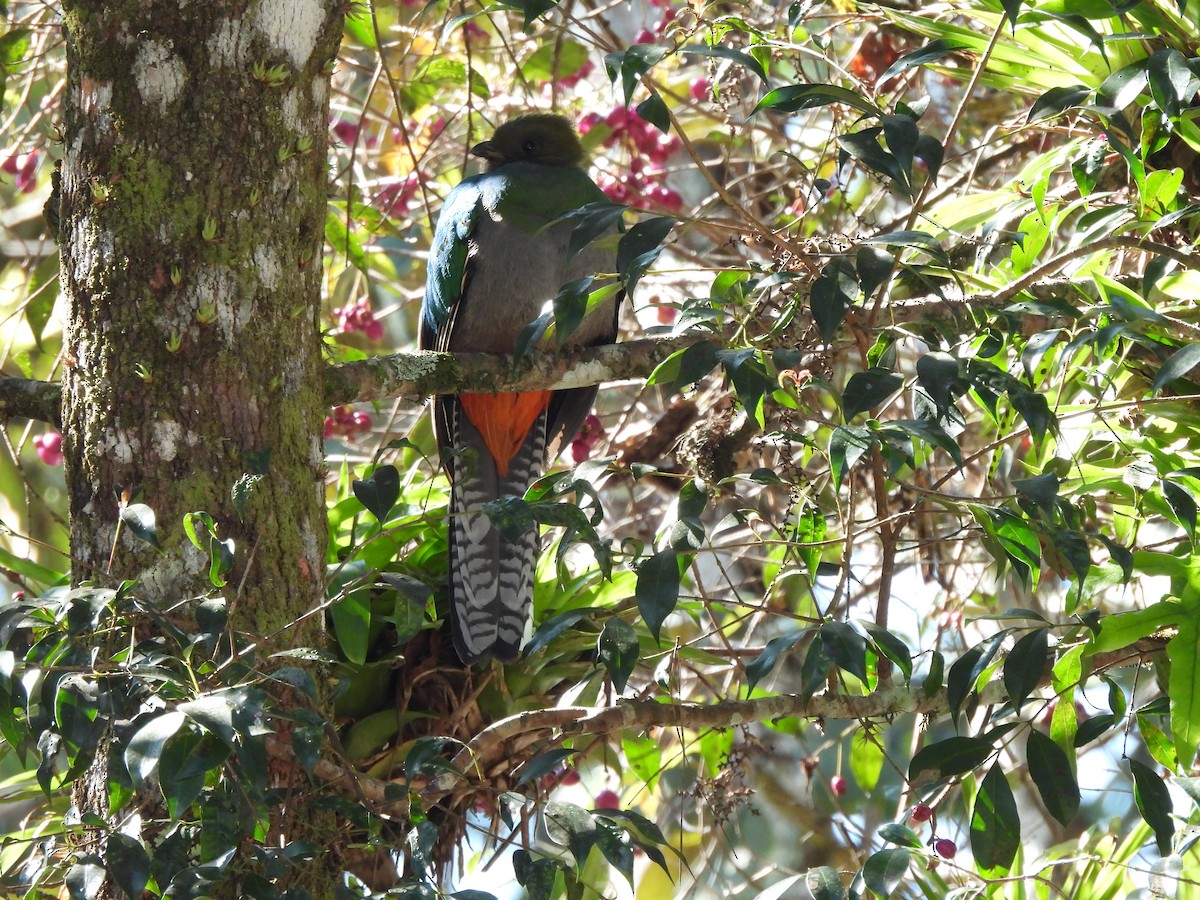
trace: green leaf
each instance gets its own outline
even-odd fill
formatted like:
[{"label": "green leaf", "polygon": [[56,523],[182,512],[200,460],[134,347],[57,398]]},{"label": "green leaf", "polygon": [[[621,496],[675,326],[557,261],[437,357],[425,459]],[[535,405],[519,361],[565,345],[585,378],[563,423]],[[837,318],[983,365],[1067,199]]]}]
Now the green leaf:
[{"label": "green leaf", "polygon": [[895,258],[891,253],[865,243],[857,249],[855,257],[855,265],[859,286],[865,298],[869,298],[873,295],[876,289],[888,279],[895,265]]},{"label": "green leaf", "polygon": [[1080,790],[1067,755],[1061,747],[1049,737],[1031,728],[1028,738],[1026,751],[1029,774],[1036,787],[1047,810],[1061,825],[1067,826],[1077,813],[1080,805]]},{"label": "green leaf", "polygon": [[847,422],[860,412],[873,410],[880,406],[904,385],[903,377],[887,369],[874,367],[862,372],[855,372],[847,383],[842,396],[843,417]]},{"label": "green leaf", "polygon": [[606,54],[604,61],[610,80],[614,85],[620,80],[626,107],[631,102],[632,96],[643,76],[654,66],[668,55],[668,49],[654,44],[634,44],[624,50]]},{"label": "green leaf", "polygon": [[652,90],[647,98],[635,108],[636,114],[644,121],[652,125],[665,135],[669,132],[671,124],[669,111],[661,96],[656,92]]},{"label": "green leaf", "polygon": [[1103,81],[1098,90],[1100,96],[1107,99],[1116,110],[1122,110],[1129,106],[1147,86],[1149,82],[1146,60],[1141,60],[1112,73]]},{"label": "green leaf", "polygon": [[801,629],[790,634],[778,636],[769,640],[762,652],[747,663],[745,667],[747,679],[747,694],[751,693],[756,685],[773,670],[780,655],[789,650],[802,638],[809,633],[811,629]]},{"label": "green leaf", "polygon": [[900,670],[904,676],[906,684],[911,678],[912,672],[912,663],[911,652],[904,642],[889,631],[869,623],[863,623],[863,627],[870,636],[879,654],[893,662]]},{"label": "green leaf", "polygon": [[908,776],[911,782],[924,773],[931,773],[923,782],[935,781],[966,773],[980,766],[993,752],[992,742],[979,737],[954,736],[922,747],[913,757],[909,765]]},{"label": "green leaf", "polygon": [[893,62],[878,78],[876,83],[881,84],[898,75],[912,68],[934,62],[969,48],[968,44],[952,38],[942,38],[933,41],[921,48],[904,55]]},{"label": "green leaf", "polygon": [[574,804],[555,801],[550,801],[546,804],[544,813],[550,837],[558,843],[567,845],[575,859],[578,867],[582,871],[592,847],[597,843],[597,822],[592,813]]},{"label": "green leaf", "polygon": [[1057,116],[1069,109],[1079,106],[1092,94],[1092,88],[1078,84],[1069,86],[1059,86],[1052,88],[1044,93],[1035,101],[1026,117],[1026,122],[1031,123],[1046,118]]},{"label": "green leaf", "polygon": [[531,853],[524,849],[518,849],[513,854],[513,867],[515,876],[519,884],[526,888],[531,900],[549,900],[553,897],[556,876],[562,865],[559,861],[552,858],[534,859]]},{"label": "green leaf", "polygon": [[150,860],[147,851],[139,841],[121,832],[114,831],[109,834],[107,844],[106,863],[108,872],[113,882],[130,897],[140,897],[148,882],[150,873]]},{"label": "green leaf", "polygon": [[847,472],[857,464],[859,460],[879,442],[878,434],[872,429],[866,426],[837,426],[831,434],[828,454],[835,483],[840,484]]},{"label": "green leaf", "polygon": [[628,295],[632,295],[641,277],[657,259],[664,248],[663,242],[678,220],[670,217],[655,217],[639,221],[622,236],[618,244],[617,262],[618,270]]},{"label": "green leaf", "polygon": [[902,846],[920,850],[925,844],[920,835],[905,825],[897,823],[888,823],[880,828],[878,834],[881,839]]},{"label": "green leaf", "polygon": [[834,664],[853,675],[865,684],[868,679],[866,663],[867,640],[860,631],[848,623],[835,621],[826,621],[818,628],[825,651]]},{"label": "green leaf", "polygon": [[157,537],[156,518],[154,511],[151,507],[143,503],[133,503],[122,507],[119,512],[120,521],[125,525],[134,536],[163,553],[163,549]]},{"label": "green leaf", "polygon": [[186,720],[184,713],[177,711],[170,711],[154,717],[134,733],[124,751],[124,759],[126,767],[133,779],[136,787],[152,774],[159,762],[165,744],[184,724]]},{"label": "green leaf", "polygon": [[831,84],[793,84],[769,91],[759,102],[751,113],[755,114],[762,110],[769,110],[782,113],[791,113],[833,104],[842,104],[850,106],[871,116],[880,117],[884,114],[881,109],[865,97],[851,90]]},{"label": "green leaf", "polygon": [[1170,720],[1179,764],[1186,771],[1190,771],[1200,742],[1200,625],[1200,599],[1192,595],[1186,602],[1177,605],[1181,614],[1178,619],[1176,633],[1167,644],[1166,652],[1171,665],[1169,676]]},{"label": "green leaf", "polygon": [[355,496],[380,524],[385,524],[399,496],[400,482],[398,470],[393,465],[383,465],[375,468],[369,478],[352,481],[352,490]]},{"label": "green leaf", "polygon": [[673,612],[678,601],[681,581],[687,560],[670,548],[659,552],[642,562],[638,567],[635,593],[640,613],[656,642],[660,642],[660,629],[666,618]]},{"label": "green leaf", "polygon": [[11,29],[0,38],[0,65],[11,67],[22,61],[29,48],[31,41],[30,29],[17,27]]},{"label": "green leaf", "polygon": [[845,316],[847,310],[853,302],[858,292],[858,284],[853,267],[847,259],[839,257],[824,266],[811,287],[809,299],[813,317],[824,340],[832,342]]},{"label": "green leaf", "polygon": [[735,48],[718,44],[711,45],[699,44],[691,44],[679,48],[679,53],[711,58],[722,58],[730,60],[740,65],[759,78],[765,84],[768,80],[768,76],[762,65],[753,57],[746,53]]},{"label": "green leaf", "polygon": [[1151,390],[1153,394],[1177,379],[1182,378],[1200,364],[1200,344],[1189,344],[1174,353],[1164,362],[1155,378]]},{"label": "green leaf", "polygon": [[934,403],[937,410],[939,421],[945,421],[957,395],[961,392],[961,370],[959,361],[952,355],[943,351],[931,351],[918,358],[915,368],[917,377],[917,382]]},{"label": "green leaf", "polygon": [[331,604],[329,611],[338,646],[349,662],[361,665],[366,662],[370,647],[371,623],[371,590],[365,586],[347,591],[342,597]]},{"label": "green leaf", "polygon": [[1164,857],[1171,854],[1175,826],[1171,815],[1173,806],[1169,791],[1160,776],[1147,766],[1135,759],[1130,758],[1129,762],[1134,781],[1134,796],[1136,805],[1143,819],[1153,829],[1159,853]]},{"label": "green leaf", "polygon": [[838,873],[833,867],[821,866],[809,870],[804,874],[805,886],[815,900],[844,900],[846,894],[844,886]]},{"label": "green leaf", "polygon": [[521,769],[521,773],[517,782],[518,786],[527,784],[554,772],[559,769],[563,762],[580,751],[572,749],[553,749],[539,754],[531,759]]},{"label": "green leaf", "polygon": [[998,763],[991,767],[981,783],[975,799],[970,828],[972,850],[979,873],[985,878],[1004,877],[1010,869],[1020,847],[1021,833],[1018,810],[1007,780]]},{"label": "green leaf", "polygon": [[617,694],[623,693],[630,675],[638,662],[639,654],[639,644],[637,634],[633,627],[621,619],[614,616],[606,621],[598,640],[598,658],[607,670]]},{"label": "green leaf", "polygon": [[1045,673],[1048,656],[1048,628],[1038,628],[1028,633],[1018,640],[1004,662],[1003,671],[1003,681],[1011,702],[1018,713],[1021,707],[1032,690],[1036,688]]},{"label": "green leaf", "polygon": [[693,384],[708,375],[717,365],[720,360],[718,355],[722,347],[714,341],[701,341],[671,355],[658,366],[647,380],[649,385],[663,384],[673,392]]},{"label": "green leaf", "polygon": [[903,881],[908,871],[911,859],[909,850],[902,847],[882,850],[871,855],[863,865],[862,876],[867,887],[881,897],[890,897]]}]

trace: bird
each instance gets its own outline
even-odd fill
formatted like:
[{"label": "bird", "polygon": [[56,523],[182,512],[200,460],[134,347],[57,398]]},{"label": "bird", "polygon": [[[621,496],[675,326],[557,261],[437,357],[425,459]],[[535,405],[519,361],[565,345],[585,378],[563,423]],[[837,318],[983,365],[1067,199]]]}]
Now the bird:
[{"label": "bird", "polygon": [[[594,241],[575,253],[570,245],[575,225],[561,216],[608,198],[586,173],[584,148],[570,120],[553,113],[531,113],[499,124],[491,138],[474,146],[469,153],[483,162],[483,171],[458,183],[445,198],[432,239],[420,325],[419,346],[436,351],[513,353],[523,329],[538,318],[564,285],[594,275],[597,285],[614,282],[617,262],[611,241]],[[523,496],[560,448],[573,439],[593,405],[597,390],[595,386],[570,390],[439,395],[433,401],[434,430],[451,485],[449,508],[449,616],[454,647],[463,663],[513,662],[519,655],[531,609],[539,536],[534,524],[513,541],[496,530],[480,506],[504,496]],[[614,289],[570,334],[564,345],[588,346],[614,342],[622,292]]]}]

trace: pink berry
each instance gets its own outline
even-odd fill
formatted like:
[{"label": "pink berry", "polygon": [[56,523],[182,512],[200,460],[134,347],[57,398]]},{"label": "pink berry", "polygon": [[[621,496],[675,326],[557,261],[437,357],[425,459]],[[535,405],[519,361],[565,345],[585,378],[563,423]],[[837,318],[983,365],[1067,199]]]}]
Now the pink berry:
[{"label": "pink berry", "polygon": [[568,768],[564,770],[559,779],[559,783],[565,786],[572,786],[579,783],[581,779],[579,774],[576,770]]},{"label": "pink berry", "polygon": [[63,461],[62,444],[62,435],[58,431],[38,435],[33,438],[35,450],[40,460],[45,464],[51,466],[61,465]]},{"label": "pink berry", "polygon": [[598,793],[594,799],[594,807],[597,809],[620,809],[620,800],[619,796],[614,790],[607,789]]},{"label": "pink berry", "polygon": [[702,101],[708,98],[711,94],[712,84],[708,78],[704,77],[692,80],[689,89],[690,96],[697,101]]},{"label": "pink berry", "polygon": [[932,808],[923,803],[918,803],[912,810],[910,814],[911,821],[915,823],[923,823],[931,819],[933,814]]},{"label": "pink berry", "polygon": [[361,430],[366,430],[370,428],[372,424],[371,417],[366,413],[361,411],[356,411],[352,414],[351,421],[354,427]]},{"label": "pink berry", "polygon": [[957,846],[952,840],[943,838],[937,840],[934,845],[934,849],[938,855],[946,859],[953,859],[957,853]]},{"label": "pink berry", "polygon": [[329,439],[333,437],[336,432],[335,424],[335,420],[333,416],[326,416],[324,422],[324,438]]},{"label": "pink berry", "polygon": [[663,305],[657,306],[656,315],[657,320],[660,324],[667,325],[673,324],[676,320],[678,312],[674,307]]},{"label": "pink berry", "polygon": [[652,44],[656,42],[656,36],[648,29],[642,28],[634,38],[634,44]]},{"label": "pink berry", "polygon": [[836,775],[831,778],[830,787],[833,794],[837,797],[843,796],[847,793],[848,785],[845,779],[842,776]]},{"label": "pink berry", "polygon": [[597,125],[605,120],[597,112],[590,112],[580,120],[578,128],[580,135],[585,135],[593,129]]}]

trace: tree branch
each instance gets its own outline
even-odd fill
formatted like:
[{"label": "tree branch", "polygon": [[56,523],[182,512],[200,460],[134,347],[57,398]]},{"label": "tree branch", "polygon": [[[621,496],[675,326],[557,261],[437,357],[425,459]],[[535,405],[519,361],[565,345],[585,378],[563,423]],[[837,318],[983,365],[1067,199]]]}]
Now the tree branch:
[{"label": "tree branch", "polygon": [[530,353],[518,360],[503,354],[468,353],[404,352],[331,366],[325,375],[326,395],[331,405],[404,397],[419,399],[435,394],[465,391],[522,391],[577,388],[613,381],[647,377],[670,354],[707,339],[722,339],[720,335],[698,330],[660,338],[643,338],[610,345]]},{"label": "tree branch", "polygon": [[61,392],[59,384],[16,377],[0,376],[0,423],[16,418],[27,418],[59,426],[61,422]]}]

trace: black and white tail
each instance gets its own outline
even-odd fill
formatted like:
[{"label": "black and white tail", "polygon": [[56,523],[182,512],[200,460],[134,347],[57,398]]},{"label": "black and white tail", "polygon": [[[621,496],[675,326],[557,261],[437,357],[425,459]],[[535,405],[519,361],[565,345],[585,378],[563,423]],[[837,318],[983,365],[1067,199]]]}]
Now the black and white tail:
[{"label": "black and white tail", "polygon": [[545,413],[533,424],[522,447],[510,462],[507,476],[500,476],[481,435],[456,405],[451,416],[455,449],[470,448],[476,452],[456,453],[450,465],[451,487],[449,538],[450,615],[454,645],[461,660],[468,665],[493,657],[504,662],[511,662],[519,655],[531,609],[539,542],[536,526],[523,533],[515,543],[498,534],[481,505],[507,495],[523,496],[530,484],[542,474],[545,464],[547,423]]}]

